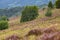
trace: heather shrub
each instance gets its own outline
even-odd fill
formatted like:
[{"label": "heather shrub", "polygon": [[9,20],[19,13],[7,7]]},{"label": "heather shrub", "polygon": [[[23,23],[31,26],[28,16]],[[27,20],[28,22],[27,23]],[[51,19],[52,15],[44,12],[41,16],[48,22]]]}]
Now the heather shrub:
[{"label": "heather shrub", "polygon": [[51,27],[49,28],[45,28],[41,31],[44,33],[53,33],[58,32],[58,29],[54,28],[56,27]]},{"label": "heather shrub", "polygon": [[20,37],[16,36],[18,35],[13,35],[11,36],[6,38],[5,40],[20,40]]},{"label": "heather shrub", "polygon": [[8,18],[5,16],[1,16],[0,18],[0,22],[1,20],[8,21]]},{"label": "heather shrub", "polygon": [[8,28],[8,21],[0,21],[0,30],[3,30]]},{"label": "heather shrub", "polygon": [[42,34],[41,30],[39,29],[35,29],[30,31],[29,31],[27,35],[25,36],[36,35],[37,36]]}]

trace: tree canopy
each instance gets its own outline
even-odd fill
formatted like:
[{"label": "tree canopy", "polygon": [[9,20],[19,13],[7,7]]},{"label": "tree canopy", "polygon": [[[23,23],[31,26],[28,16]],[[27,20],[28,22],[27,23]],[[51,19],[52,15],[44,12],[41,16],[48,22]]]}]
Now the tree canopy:
[{"label": "tree canopy", "polygon": [[29,21],[35,19],[38,15],[38,7],[36,6],[26,6],[24,10],[22,11],[21,22],[24,22]]},{"label": "tree canopy", "polygon": [[57,0],[56,3],[56,8],[60,8],[60,0]]},{"label": "tree canopy", "polygon": [[51,1],[48,3],[48,7],[50,8],[53,8],[53,5]]}]

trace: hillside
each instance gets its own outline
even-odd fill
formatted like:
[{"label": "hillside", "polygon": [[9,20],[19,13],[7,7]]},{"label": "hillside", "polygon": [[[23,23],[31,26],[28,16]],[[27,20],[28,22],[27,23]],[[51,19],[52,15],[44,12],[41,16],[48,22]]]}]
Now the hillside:
[{"label": "hillside", "polygon": [[[23,7],[17,6],[19,7],[14,7],[2,9],[1,7],[0,12],[0,16],[5,16],[9,17],[16,16],[20,16],[22,11],[23,10],[25,6]],[[44,4],[37,7],[42,8],[43,8],[47,6],[47,4]]]},{"label": "hillside", "polygon": [[13,16],[20,15],[23,8],[24,7],[12,7],[12,8],[0,9],[0,16],[5,16],[9,17]]},{"label": "hillside", "polygon": [[[20,16],[22,11],[24,8],[25,7],[23,7],[17,6],[19,7],[14,7],[2,9],[1,7],[0,12],[0,16],[5,16],[9,17],[16,16]],[[47,4],[44,4],[37,7],[42,8],[43,8],[47,6]]]},{"label": "hillside", "polygon": [[[20,6],[23,7],[21,6],[32,5],[39,5],[37,6],[44,4],[48,4],[48,3],[50,0],[49,0],[45,1],[47,0],[1,0],[0,3],[0,8],[8,8]],[[51,0],[52,2],[54,3],[55,1],[56,0]]]},{"label": "hillside", "polygon": [[36,40],[37,36],[32,35],[26,38],[25,37],[26,33],[27,35],[29,31],[33,29],[43,28],[41,29],[45,28],[56,27],[56,29],[60,29],[60,9],[54,9],[52,10],[53,14],[52,17],[47,17],[46,18],[45,13],[47,10],[46,8],[44,11],[42,10],[37,11],[39,12],[39,16],[34,20],[28,22],[22,23],[20,23],[20,17],[16,17],[12,18],[13,19],[9,21],[9,27],[10,25],[9,29],[4,30],[0,31],[0,40],[4,39],[13,35],[16,35],[24,39],[25,40],[25,39],[28,40]]}]

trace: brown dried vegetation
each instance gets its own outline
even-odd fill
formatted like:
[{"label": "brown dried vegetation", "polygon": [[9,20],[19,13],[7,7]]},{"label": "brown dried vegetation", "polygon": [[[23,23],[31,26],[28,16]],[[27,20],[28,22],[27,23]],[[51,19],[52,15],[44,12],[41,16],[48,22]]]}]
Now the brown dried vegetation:
[{"label": "brown dried vegetation", "polygon": [[21,39],[17,36],[15,35],[13,35],[9,37],[4,40],[19,40]]},{"label": "brown dried vegetation", "polygon": [[26,36],[34,35],[37,36],[42,34],[41,30],[39,29],[34,29],[30,31],[29,31],[27,35]]},{"label": "brown dried vegetation", "polygon": [[36,35],[37,36],[37,40],[60,40],[60,32],[57,28],[53,27],[49,27],[51,28],[39,29],[35,29],[30,31],[27,35],[28,36],[32,35]]}]

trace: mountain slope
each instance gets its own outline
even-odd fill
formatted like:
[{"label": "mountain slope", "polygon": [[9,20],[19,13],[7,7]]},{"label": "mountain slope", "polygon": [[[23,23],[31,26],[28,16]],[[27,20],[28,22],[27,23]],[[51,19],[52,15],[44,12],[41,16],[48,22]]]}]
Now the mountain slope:
[{"label": "mountain slope", "polygon": [[[11,7],[21,6],[32,5],[38,5],[47,4],[50,0],[0,0],[0,8],[4,8]],[[51,0],[54,4],[55,0]]]},{"label": "mountain slope", "polygon": [[15,8],[5,9],[0,9],[0,16],[5,16],[10,17],[16,15],[14,16],[19,15],[20,15],[21,11],[22,11],[23,7],[13,7]]},{"label": "mountain slope", "polygon": [[[50,16],[51,20],[50,19],[45,20],[47,18],[44,16],[46,11],[46,10],[43,11],[43,10],[39,10],[39,13],[40,14],[39,17],[37,19],[30,21],[29,22],[21,23],[19,22],[19,23],[17,23],[18,22],[18,20],[20,21],[18,18],[17,19],[14,19],[15,22],[12,22],[12,20],[9,21],[10,24],[12,24],[12,25],[10,25],[10,28],[6,30],[2,30],[2,31],[0,31],[0,40],[1,40],[7,37],[9,37],[13,35],[16,35],[20,37],[23,37],[24,38],[26,34],[28,34],[29,31],[33,29],[37,29],[37,28],[48,28],[48,27],[57,27],[58,29],[60,29],[60,9],[54,9],[52,11],[53,12],[53,16],[52,17],[55,16],[55,18],[52,18]],[[35,38],[33,38],[33,36],[30,37],[28,37],[28,40],[34,40]],[[42,21],[41,18],[45,18]],[[17,20],[16,22],[15,20]],[[45,20],[45,21],[44,20]],[[39,37],[39,36],[38,36]],[[33,39],[32,38],[33,38]],[[24,40],[25,40],[25,39]]]}]

